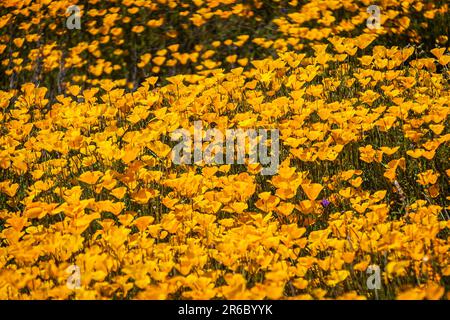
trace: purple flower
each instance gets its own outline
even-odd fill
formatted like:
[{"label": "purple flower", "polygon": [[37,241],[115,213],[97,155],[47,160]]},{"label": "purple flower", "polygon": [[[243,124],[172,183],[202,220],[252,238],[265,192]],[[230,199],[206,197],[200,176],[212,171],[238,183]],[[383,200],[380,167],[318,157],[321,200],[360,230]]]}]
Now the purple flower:
[{"label": "purple flower", "polygon": [[324,198],[321,202],[321,203],[323,207],[327,207],[331,202]]}]

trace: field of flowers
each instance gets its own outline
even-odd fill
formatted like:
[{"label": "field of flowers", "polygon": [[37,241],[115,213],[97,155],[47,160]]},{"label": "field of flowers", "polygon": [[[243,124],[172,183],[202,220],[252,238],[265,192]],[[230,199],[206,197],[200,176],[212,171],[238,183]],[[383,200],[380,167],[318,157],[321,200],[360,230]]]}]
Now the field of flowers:
[{"label": "field of flowers", "polygon": [[[1,0],[0,11],[0,299],[450,299],[449,189],[450,167],[450,80],[449,1],[413,0],[308,0],[227,0]],[[227,164],[175,164],[171,155],[176,142],[170,137],[180,127],[193,132],[195,121],[201,121],[204,129],[279,129],[279,166],[275,175],[261,175],[262,163]],[[380,11],[380,26],[373,29],[367,7],[377,5]]]}]

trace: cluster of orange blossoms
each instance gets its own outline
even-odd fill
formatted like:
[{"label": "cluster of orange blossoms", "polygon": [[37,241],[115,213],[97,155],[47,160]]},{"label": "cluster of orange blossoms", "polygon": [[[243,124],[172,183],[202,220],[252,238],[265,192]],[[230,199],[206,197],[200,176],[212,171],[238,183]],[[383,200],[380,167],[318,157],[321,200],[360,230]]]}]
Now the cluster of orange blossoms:
[{"label": "cluster of orange blossoms", "polygon": [[[450,111],[448,26],[448,3],[444,1],[380,1],[382,29],[371,29],[366,26],[370,1],[299,1],[171,0],[148,0],[80,1],[82,29],[69,30],[64,26],[66,8],[78,1],[6,0],[1,2],[0,44],[0,299],[373,299],[450,299],[449,217],[450,133],[448,118]],[[175,165],[171,157],[171,133],[180,128],[194,131],[194,121],[201,120],[206,129],[278,129],[280,133],[280,165],[275,176],[260,175],[261,164]],[[367,287],[367,268],[375,264],[381,269],[381,288],[375,291]],[[68,287],[68,267],[75,265],[80,269],[80,286]]]}]

